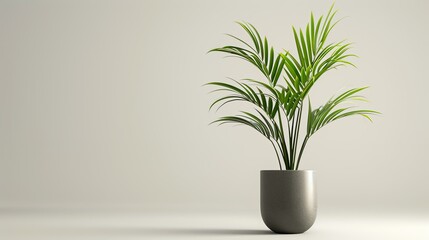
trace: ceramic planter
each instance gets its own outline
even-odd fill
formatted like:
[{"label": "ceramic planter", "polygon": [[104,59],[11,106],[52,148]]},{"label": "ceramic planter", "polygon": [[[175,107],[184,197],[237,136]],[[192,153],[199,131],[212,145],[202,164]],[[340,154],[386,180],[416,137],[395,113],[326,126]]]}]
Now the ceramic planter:
[{"label": "ceramic planter", "polygon": [[262,170],[260,175],[261,177],[260,201],[262,218],[266,226],[274,232],[279,233],[302,233],[306,231],[312,226],[315,221],[317,213],[317,205],[316,192],[314,180],[314,172],[310,170]]}]

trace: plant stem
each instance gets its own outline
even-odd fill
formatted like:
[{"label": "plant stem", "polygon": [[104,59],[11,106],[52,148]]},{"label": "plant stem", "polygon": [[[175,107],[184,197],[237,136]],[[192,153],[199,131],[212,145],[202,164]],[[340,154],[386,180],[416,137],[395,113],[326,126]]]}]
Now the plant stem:
[{"label": "plant stem", "polygon": [[[298,142],[299,136],[300,126],[302,115],[302,106],[301,104],[298,114],[298,119],[296,125],[295,134],[294,141],[295,139],[294,146],[294,150],[293,157],[294,155],[292,167],[294,167],[296,158],[296,155],[298,147]],[[297,168],[294,169],[297,170]]]},{"label": "plant stem", "polygon": [[[284,132],[281,115],[281,112],[278,113],[278,114],[280,129],[281,136],[279,136],[280,144],[282,145],[281,147],[283,150],[282,155],[286,170],[288,170],[290,169],[290,165],[288,155],[288,151],[287,146],[285,142],[285,137]],[[285,113],[283,108],[281,106],[281,108],[284,114]],[[288,130],[289,128],[289,122],[288,124]],[[287,116],[286,114],[286,118],[287,120]]]},{"label": "plant stem", "polygon": [[289,139],[290,155],[290,160],[291,170],[293,170],[293,158],[294,146],[293,147],[294,138],[293,140],[294,136],[293,134],[295,131],[295,115],[296,117],[295,113],[292,118],[292,125],[289,130]]},{"label": "plant stem", "polygon": [[276,147],[275,146],[273,141],[271,139],[270,142],[271,142],[276,154],[278,161],[280,169],[281,171],[282,169],[280,158]]},{"label": "plant stem", "polygon": [[309,138],[309,137],[310,136],[306,135],[303,141],[299,154],[297,164],[295,170],[299,170],[298,169],[301,159],[303,152],[304,149],[306,145]]}]

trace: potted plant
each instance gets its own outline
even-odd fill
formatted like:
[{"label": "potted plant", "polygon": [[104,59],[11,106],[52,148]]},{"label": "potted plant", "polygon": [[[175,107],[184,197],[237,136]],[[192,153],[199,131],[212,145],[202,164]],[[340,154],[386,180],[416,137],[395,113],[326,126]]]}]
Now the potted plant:
[{"label": "potted plant", "polygon": [[209,52],[221,52],[241,59],[253,65],[262,73],[263,80],[248,78],[226,82],[211,82],[207,84],[225,93],[211,104],[210,109],[214,107],[220,108],[225,105],[238,101],[244,101],[254,106],[254,112],[243,111],[239,114],[230,116],[223,116],[213,122],[221,124],[232,123],[242,124],[250,127],[262,134],[272,145],[277,156],[279,170],[261,170],[261,215],[268,228],[277,233],[302,233],[309,229],[315,221],[317,209],[316,192],[314,184],[313,171],[299,169],[304,150],[310,138],[320,129],[330,123],[346,117],[359,115],[371,121],[370,115],[379,113],[372,110],[358,109],[348,104],[366,99],[359,94],[367,87],[350,89],[330,99],[324,104],[315,108],[310,101],[309,93],[326,72],[341,66],[353,65],[349,59],[357,55],[349,53],[352,44],[345,41],[331,43],[327,38],[338,21],[333,21],[336,14],[332,5],[327,15],[316,18],[311,13],[310,20],[305,29],[293,30],[297,56],[288,51],[278,53],[270,46],[266,37],[262,37],[252,24],[244,22],[237,22],[248,36],[251,41],[246,41],[233,35],[227,34],[240,44],[230,45],[210,50]]}]

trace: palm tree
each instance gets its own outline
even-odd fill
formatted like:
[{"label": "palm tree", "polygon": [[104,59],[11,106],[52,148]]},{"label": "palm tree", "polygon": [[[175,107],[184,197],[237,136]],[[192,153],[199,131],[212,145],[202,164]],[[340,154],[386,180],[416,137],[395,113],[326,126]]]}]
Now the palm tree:
[{"label": "palm tree", "polygon": [[[265,81],[247,78],[239,81],[231,79],[231,83],[223,82],[211,82],[206,85],[216,86],[215,91],[225,91],[227,94],[217,99],[211,104],[210,109],[216,106],[220,108],[225,105],[238,101],[248,102],[255,107],[254,112],[243,111],[237,115],[221,117],[213,122],[221,124],[230,123],[237,123],[246,125],[256,130],[270,141],[276,153],[280,169],[293,170],[298,170],[304,149],[311,136],[324,126],[339,119],[350,116],[359,115],[364,117],[371,121],[370,115],[379,113],[377,111],[362,109],[356,109],[350,106],[344,106],[344,102],[363,101],[367,100],[362,96],[357,95],[367,87],[351,89],[337,96],[333,97],[322,106],[315,108],[311,105],[309,94],[315,83],[328,71],[337,67],[349,65],[354,66],[348,59],[357,55],[349,53],[352,44],[343,41],[327,44],[328,35],[339,21],[332,22],[337,11],[333,11],[333,4],[325,17],[321,16],[316,21],[312,13],[306,28],[297,30],[293,27],[293,32],[298,56],[296,57],[288,51],[277,53],[270,46],[266,37],[262,38],[258,31],[252,24],[244,22],[238,22],[250,38],[251,42],[249,43],[235,36],[227,34],[243,46],[226,46],[210,50],[209,52],[221,52],[244,60],[255,66],[264,75]],[[306,133],[300,135],[301,124],[305,114],[304,105],[308,109],[306,119]]]}]

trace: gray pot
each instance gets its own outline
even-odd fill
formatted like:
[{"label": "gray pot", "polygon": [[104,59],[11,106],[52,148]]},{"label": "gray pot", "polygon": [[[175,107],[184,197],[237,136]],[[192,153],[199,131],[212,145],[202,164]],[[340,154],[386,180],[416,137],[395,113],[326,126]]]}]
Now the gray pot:
[{"label": "gray pot", "polygon": [[313,224],[316,218],[317,212],[317,207],[316,192],[314,180],[313,171],[309,170],[261,170],[261,188],[260,192],[261,202],[261,212],[263,220],[266,226],[274,232],[279,233],[302,233],[308,230]]}]

